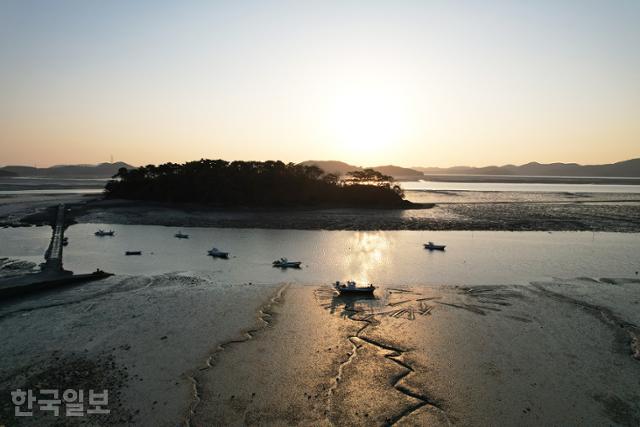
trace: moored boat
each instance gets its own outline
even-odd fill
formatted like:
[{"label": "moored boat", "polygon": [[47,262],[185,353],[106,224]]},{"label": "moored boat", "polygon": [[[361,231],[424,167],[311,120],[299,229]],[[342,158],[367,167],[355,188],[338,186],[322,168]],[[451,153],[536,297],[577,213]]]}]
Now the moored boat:
[{"label": "moored boat", "polygon": [[426,244],[424,244],[424,248],[430,250],[437,250],[444,251],[446,246],[447,245],[439,245],[432,243],[434,242],[429,242]]},{"label": "moored boat", "polygon": [[208,255],[213,257],[216,258],[220,258],[227,259],[229,256],[229,254],[230,253],[221,251],[214,247],[210,250],[208,251]]},{"label": "moored boat", "polygon": [[290,261],[286,258],[280,258],[279,260],[273,261],[272,265],[274,266],[272,267],[285,268],[300,268],[302,262],[298,261]]},{"label": "moored boat", "polygon": [[114,236],[115,234],[115,232],[113,230],[105,231],[101,229],[100,229],[93,234],[96,236],[102,237],[105,236]]},{"label": "moored boat", "polygon": [[341,294],[369,294],[373,293],[376,288],[372,283],[366,286],[358,286],[355,281],[348,281],[343,283],[336,281],[333,287]]}]

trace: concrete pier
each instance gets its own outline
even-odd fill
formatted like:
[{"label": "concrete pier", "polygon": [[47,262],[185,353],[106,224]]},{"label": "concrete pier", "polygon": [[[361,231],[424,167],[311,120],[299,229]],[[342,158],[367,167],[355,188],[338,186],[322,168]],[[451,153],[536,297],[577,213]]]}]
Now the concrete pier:
[{"label": "concrete pier", "polygon": [[50,243],[48,248],[45,253],[45,262],[41,264],[41,271],[37,273],[26,274],[20,277],[16,277],[0,280],[0,301],[5,298],[20,296],[35,292],[49,290],[58,287],[102,279],[113,275],[97,269],[95,272],[87,274],[74,274],[70,271],[63,270],[63,249],[65,222],[65,205],[59,204],[56,219]]},{"label": "concrete pier", "polygon": [[65,226],[64,225],[64,220],[65,208],[64,204],[60,204],[58,208],[56,220],[50,244],[45,254],[45,263],[42,270],[53,271],[62,271],[63,243]]}]

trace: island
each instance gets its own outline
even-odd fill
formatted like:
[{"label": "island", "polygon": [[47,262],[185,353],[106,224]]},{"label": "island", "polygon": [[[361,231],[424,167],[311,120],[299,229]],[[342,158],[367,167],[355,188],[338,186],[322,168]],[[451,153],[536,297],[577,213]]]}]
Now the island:
[{"label": "island", "polygon": [[332,173],[326,173],[318,166],[287,163],[280,161],[232,161],[202,159],[181,164],[171,163],[144,166],[134,169],[120,168],[112,180],[105,185],[105,196],[109,199],[122,199],[177,203],[195,203],[212,206],[232,207],[243,206],[270,207],[329,207],[392,208],[410,207],[414,204],[404,199],[403,189],[393,183],[393,178],[373,169],[356,170],[348,173],[344,178]]}]

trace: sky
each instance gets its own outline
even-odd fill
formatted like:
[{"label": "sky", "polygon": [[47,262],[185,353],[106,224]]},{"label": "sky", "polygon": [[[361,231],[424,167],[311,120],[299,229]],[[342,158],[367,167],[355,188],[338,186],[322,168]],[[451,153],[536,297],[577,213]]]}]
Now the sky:
[{"label": "sky", "polygon": [[181,162],[202,158],[221,158],[229,160],[341,160],[358,165],[446,166],[544,162],[608,163],[640,156],[640,0],[521,1],[374,1],[150,1],[57,1],[3,0],[0,4],[0,164],[53,165],[121,160],[134,164]]}]

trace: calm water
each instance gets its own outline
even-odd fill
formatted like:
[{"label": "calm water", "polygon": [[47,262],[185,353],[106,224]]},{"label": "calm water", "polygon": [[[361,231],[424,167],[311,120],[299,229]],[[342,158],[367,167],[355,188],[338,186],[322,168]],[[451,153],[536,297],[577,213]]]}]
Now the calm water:
[{"label": "calm water", "polygon": [[90,194],[101,193],[107,181],[106,179],[76,178],[57,178],[35,177],[12,177],[10,178],[0,178],[0,195],[33,194]]},{"label": "calm water", "polygon": [[103,189],[72,188],[66,189],[36,189],[26,190],[28,189],[20,190],[0,190],[0,195],[38,194],[44,195],[45,194],[99,194],[103,192]]},{"label": "calm water", "polygon": [[[66,230],[71,244],[64,251],[65,268],[78,272],[89,272],[98,268],[119,274],[152,274],[180,271],[197,272],[222,283],[256,283],[293,282],[315,284],[350,278],[384,284],[479,284],[520,283],[552,277],[635,277],[635,272],[640,269],[640,234],[573,232],[457,232],[397,231],[374,232],[191,228],[181,228],[191,239],[177,239],[172,236],[180,229],[169,227],[96,224],[78,224]],[[48,243],[50,227],[0,229],[0,256],[19,257],[39,262]],[[303,261],[303,269],[282,271],[271,267],[271,261],[282,256]],[[205,254],[213,246],[232,253],[230,260],[213,259]],[[421,245],[428,240],[448,245],[446,252],[427,252]],[[116,230],[116,236],[99,238],[92,234],[99,228]],[[124,256],[125,250],[142,250],[143,256]]]},{"label": "calm water", "polygon": [[[640,185],[587,184],[526,183],[494,183],[472,182],[447,182],[420,180],[399,183],[404,190],[425,190],[478,191],[482,192],[493,191],[507,192],[584,193],[640,193]],[[6,195],[21,194],[93,194],[102,192],[107,179],[38,178],[16,177],[14,178],[0,178],[0,194]]]},{"label": "calm water", "polygon": [[24,228],[4,228],[0,229],[0,257],[19,258],[38,264],[44,261],[43,257],[50,241],[52,229],[49,227],[34,227]]},{"label": "calm water", "polygon": [[434,190],[441,191],[445,190],[456,191],[476,191],[527,192],[588,193],[640,193],[640,185],[587,184],[533,183],[494,183],[472,182],[445,182],[421,180],[419,181],[409,181],[401,183],[402,188],[406,190]]}]

